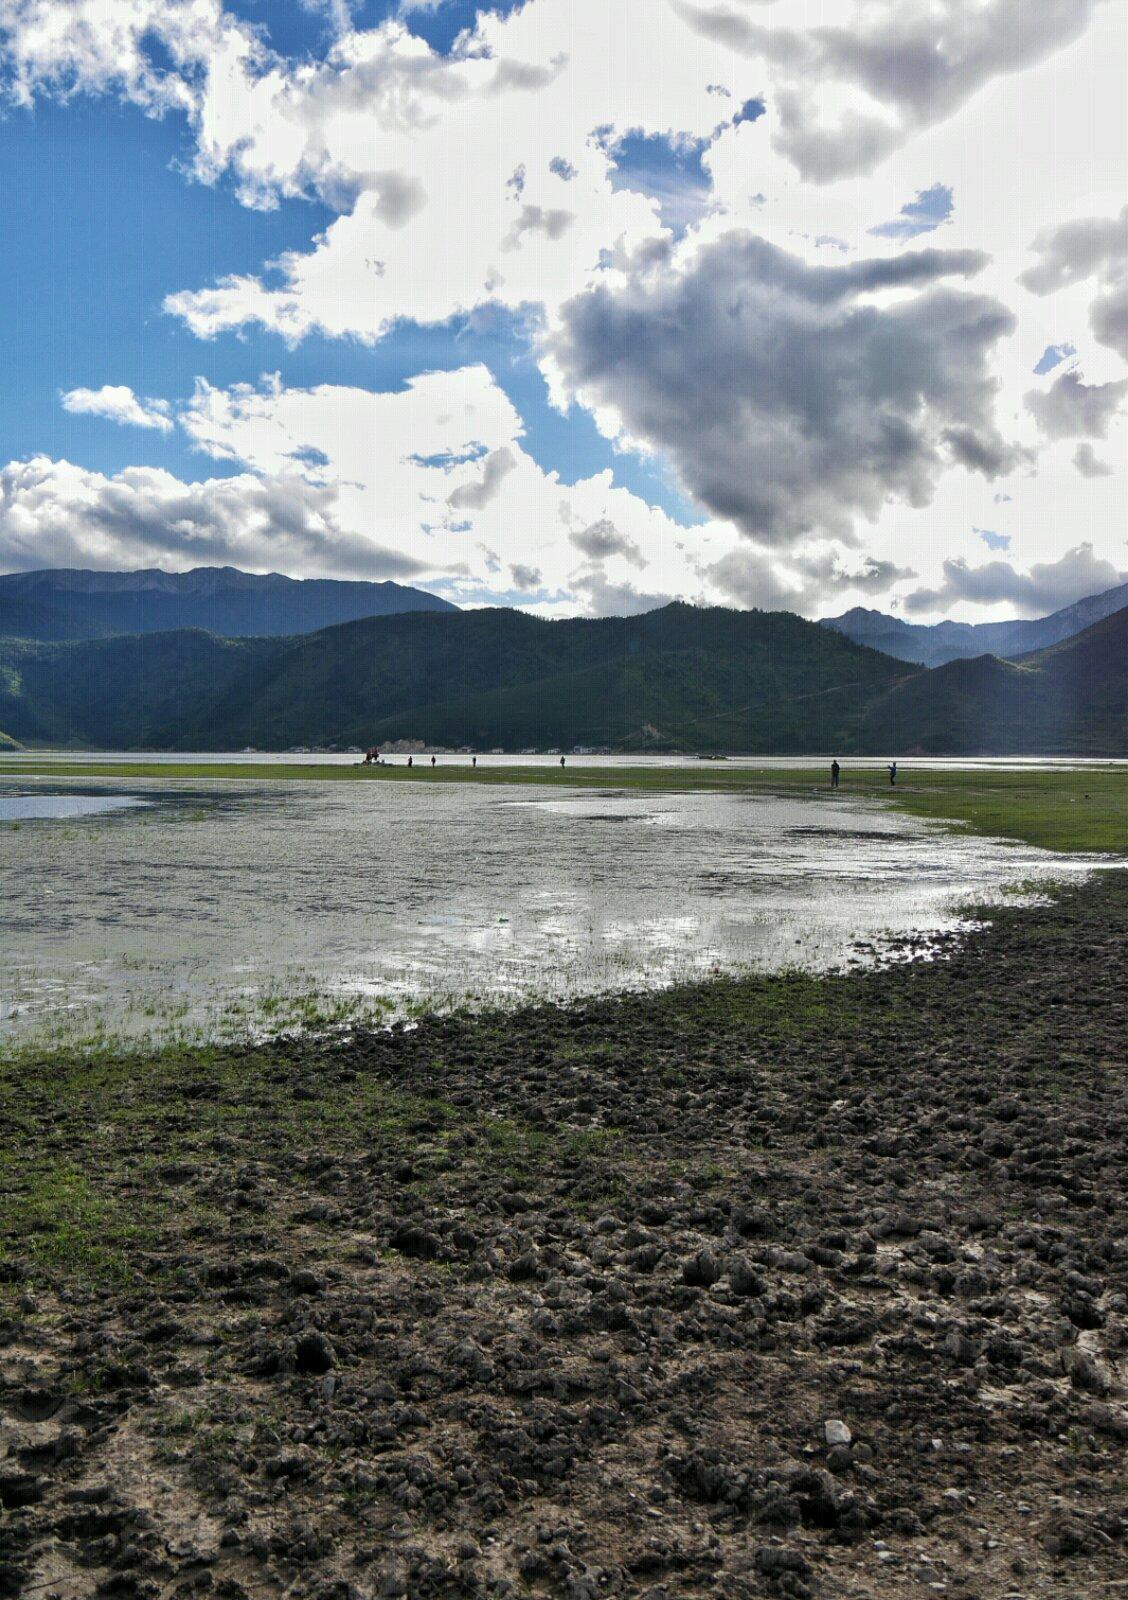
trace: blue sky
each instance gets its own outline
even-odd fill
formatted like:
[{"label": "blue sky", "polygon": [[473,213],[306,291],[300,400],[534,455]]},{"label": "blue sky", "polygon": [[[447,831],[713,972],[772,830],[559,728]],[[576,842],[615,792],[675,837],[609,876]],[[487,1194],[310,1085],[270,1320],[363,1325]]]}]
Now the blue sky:
[{"label": "blue sky", "polygon": [[[573,406],[566,417],[553,409],[531,347],[533,329],[503,312],[426,328],[410,322],[377,344],[310,336],[293,348],[277,334],[256,328],[199,341],[161,308],[164,297],[182,286],[255,271],[287,250],[305,250],[336,214],[317,200],[283,200],[266,212],[241,205],[225,181],[210,187],[183,176],[191,146],[182,117],[153,118],[133,106],[80,99],[66,106],[43,100],[33,111],[11,110],[0,122],[0,207],[5,218],[5,249],[0,255],[0,432],[7,455],[56,454],[109,474],[139,460],[192,480],[236,472],[237,467],[201,455],[182,432],[125,431],[96,416],[68,414],[60,405],[61,391],[112,384],[173,401],[188,399],[198,375],[220,388],[278,371],[287,385],[336,384],[395,390],[417,372],[485,363],[514,402],[527,425],[527,450],[545,470],[558,472],[566,483],[610,467],[620,482],[689,525],[701,518],[657,463],[613,448],[585,411]],[[283,37],[287,50],[319,48],[327,33],[320,19],[289,8]],[[414,13],[412,23],[440,40],[456,33],[452,17]],[[253,17],[262,8],[249,0],[240,9]]]},{"label": "blue sky", "polygon": [[[473,25],[478,13],[488,10],[504,14],[517,8],[523,0],[492,0],[488,6],[472,0],[444,0],[443,4],[418,6],[403,12],[397,0],[348,0],[348,10],[355,28],[368,29],[397,16],[436,50],[448,51],[459,34]],[[295,57],[321,53],[333,38],[332,9],[329,5],[303,4],[296,0],[229,0],[228,9],[267,31],[272,46],[281,53]]]}]

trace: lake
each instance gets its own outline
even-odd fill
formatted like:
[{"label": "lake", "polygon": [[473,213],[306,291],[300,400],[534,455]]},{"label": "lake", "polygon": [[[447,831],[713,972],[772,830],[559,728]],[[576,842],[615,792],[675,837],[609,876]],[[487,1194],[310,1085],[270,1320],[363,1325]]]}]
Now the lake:
[{"label": "lake", "polygon": [[219,781],[105,780],[77,784],[0,782],[0,827],[0,1046],[46,1038],[216,1037],[409,1014],[417,1008],[653,986],[716,972],[830,968],[872,958],[906,936],[931,937],[959,926],[967,902],[997,896],[1006,884],[1079,872],[1092,865],[1021,845],[948,831],[867,801],[688,793],[638,794],[498,785]]}]

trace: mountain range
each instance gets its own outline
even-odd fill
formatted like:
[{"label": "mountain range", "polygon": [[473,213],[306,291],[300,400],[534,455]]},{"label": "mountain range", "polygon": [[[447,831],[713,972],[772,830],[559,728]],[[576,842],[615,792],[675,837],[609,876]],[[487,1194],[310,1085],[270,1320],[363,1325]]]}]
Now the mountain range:
[{"label": "mountain range", "polygon": [[0,638],[0,730],[23,743],[129,749],[226,750],[359,745],[405,738],[447,747],[675,750],[861,754],[1128,754],[1128,608],[1069,639],[1012,662],[990,656],[919,669],[792,614],[675,605],[632,618],[541,620],[513,610],[419,611],[363,619],[295,637],[227,637],[191,630],[58,642]]},{"label": "mountain range", "polygon": [[196,627],[230,637],[290,636],[361,618],[411,611],[454,611],[455,607],[431,593],[395,583],[314,579],[296,580],[277,573],[257,575],[224,566],[171,574],[157,569],[123,572],[50,569],[0,575],[0,635],[55,641],[156,633]]},{"label": "mountain range", "polygon": [[858,606],[837,617],[822,619],[822,625],[835,630],[860,643],[906,661],[929,666],[991,654],[1007,659],[1047,648],[1077,634],[1128,605],[1128,583],[1079,601],[1039,619],[974,624],[946,621],[934,625],[912,624],[894,616]]},{"label": "mountain range", "polygon": [[866,740],[880,745],[882,732],[892,753],[953,754],[1128,756],[1128,611],[1126,607],[1063,642],[1010,661],[990,655],[953,661],[903,676],[883,702],[874,705],[863,732]]}]

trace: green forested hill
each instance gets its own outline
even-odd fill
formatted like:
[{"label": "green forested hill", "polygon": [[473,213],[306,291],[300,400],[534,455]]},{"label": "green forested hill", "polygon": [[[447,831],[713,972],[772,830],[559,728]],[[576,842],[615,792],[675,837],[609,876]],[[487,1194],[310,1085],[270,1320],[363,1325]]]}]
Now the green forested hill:
[{"label": "green forested hill", "polygon": [[674,604],[639,617],[547,622],[510,610],[408,614],[366,619],[295,638],[228,639],[197,631],[58,643],[0,640],[0,728],[25,743],[144,749],[284,749],[294,745],[361,745],[399,737],[443,745],[510,748],[603,745],[618,749],[719,749],[759,753],[837,750],[841,753],[1084,750],[1106,753],[1126,750],[1125,611],[1056,648],[1012,664],[986,657],[931,670],[915,669],[788,613],[742,612]]},{"label": "green forested hill", "polygon": [[0,728],[24,743],[131,749],[172,746],[174,730],[200,721],[202,711],[221,693],[240,689],[253,695],[257,673],[277,650],[279,640],[233,640],[195,631],[61,643],[41,643],[20,639],[0,639]]}]

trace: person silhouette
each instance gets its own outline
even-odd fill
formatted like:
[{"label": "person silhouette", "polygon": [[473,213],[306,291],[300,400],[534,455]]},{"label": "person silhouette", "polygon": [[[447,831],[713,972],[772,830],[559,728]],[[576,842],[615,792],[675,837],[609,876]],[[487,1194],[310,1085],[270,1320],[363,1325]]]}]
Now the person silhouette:
[{"label": "person silhouette", "polygon": [[409,755],[407,762],[407,767],[410,769],[413,765],[413,757]]},{"label": "person silhouette", "polygon": [[897,772],[897,764],[894,760],[888,767],[890,785],[895,787]]},{"label": "person silhouette", "polygon": [[477,759],[476,755],[472,757],[472,768],[476,769],[477,763]]},{"label": "person silhouette", "polygon": [[559,764],[562,770],[565,766],[565,756],[561,755]]},{"label": "person silhouette", "polygon": [[831,765],[831,783],[832,789],[838,790],[840,782],[840,775],[841,769],[837,759],[833,759]]},{"label": "person silhouette", "polygon": [[435,768],[436,764],[436,756],[432,754],[430,762],[432,768]]}]

